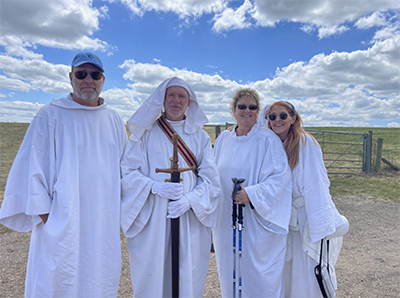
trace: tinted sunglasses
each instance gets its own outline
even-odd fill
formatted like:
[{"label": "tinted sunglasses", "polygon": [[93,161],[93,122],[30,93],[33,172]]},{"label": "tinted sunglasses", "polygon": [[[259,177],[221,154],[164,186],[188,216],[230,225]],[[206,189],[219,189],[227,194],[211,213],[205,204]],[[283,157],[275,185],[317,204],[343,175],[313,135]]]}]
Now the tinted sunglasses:
[{"label": "tinted sunglasses", "polygon": [[258,108],[258,106],[256,105],[250,105],[248,106],[244,104],[239,104],[238,103],[237,108],[241,110],[245,110],[247,107],[251,110],[257,110]]},{"label": "tinted sunglasses", "polygon": [[[89,73],[85,70],[80,70],[82,71],[76,71],[75,70],[74,75],[77,79],[82,80],[86,78],[88,74]],[[90,75],[93,80],[99,80],[103,77],[103,73],[99,71],[93,71],[89,72]]]},{"label": "tinted sunglasses", "polygon": [[[288,115],[286,112],[283,112],[279,114],[280,119],[283,120],[287,119]],[[277,116],[275,113],[273,113],[268,116],[271,121],[272,121],[276,120]]]}]

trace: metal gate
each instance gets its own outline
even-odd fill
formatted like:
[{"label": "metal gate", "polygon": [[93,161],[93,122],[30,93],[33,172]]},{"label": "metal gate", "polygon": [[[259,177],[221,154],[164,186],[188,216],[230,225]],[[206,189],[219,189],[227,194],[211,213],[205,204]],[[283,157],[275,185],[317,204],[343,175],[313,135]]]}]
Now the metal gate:
[{"label": "metal gate", "polygon": [[356,174],[362,172],[370,173],[371,167],[371,156],[372,138],[369,133],[358,133],[340,132],[308,129],[306,131],[312,134],[316,139],[320,145],[323,153],[324,163],[329,174]]}]

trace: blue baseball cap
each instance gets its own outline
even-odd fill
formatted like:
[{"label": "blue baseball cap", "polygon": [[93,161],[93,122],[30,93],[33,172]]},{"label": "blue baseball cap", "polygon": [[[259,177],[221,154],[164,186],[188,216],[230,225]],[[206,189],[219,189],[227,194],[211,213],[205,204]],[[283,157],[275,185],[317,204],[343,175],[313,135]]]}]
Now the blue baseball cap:
[{"label": "blue baseball cap", "polygon": [[73,68],[82,65],[86,63],[89,63],[97,67],[102,71],[100,72],[104,72],[103,65],[101,59],[96,55],[90,52],[81,52],[77,54],[76,55],[71,63],[71,67]]}]

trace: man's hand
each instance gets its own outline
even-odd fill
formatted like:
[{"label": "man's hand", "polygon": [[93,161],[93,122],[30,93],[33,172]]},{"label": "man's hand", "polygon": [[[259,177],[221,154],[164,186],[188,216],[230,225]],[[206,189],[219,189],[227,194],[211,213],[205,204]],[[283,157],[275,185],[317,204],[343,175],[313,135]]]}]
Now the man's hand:
[{"label": "man's hand", "polygon": [[183,194],[183,185],[179,183],[161,182],[155,182],[153,186],[151,191],[152,193],[161,197],[166,198],[170,200],[176,200],[182,196]]},{"label": "man's hand", "polygon": [[43,214],[39,215],[43,222],[44,225],[46,222],[47,222],[49,214],[47,213],[48,214]]},{"label": "man's hand", "polygon": [[168,214],[167,218],[178,218],[190,209],[190,203],[186,197],[185,196],[181,196],[178,200],[172,201],[168,203]]}]

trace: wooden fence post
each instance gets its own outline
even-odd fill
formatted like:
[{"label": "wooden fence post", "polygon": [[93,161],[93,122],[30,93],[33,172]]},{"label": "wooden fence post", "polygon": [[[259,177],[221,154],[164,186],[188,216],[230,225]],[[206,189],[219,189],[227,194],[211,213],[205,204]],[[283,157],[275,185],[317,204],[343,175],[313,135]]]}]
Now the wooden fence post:
[{"label": "wooden fence post", "polygon": [[382,138],[378,138],[377,143],[377,152],[375,166],[375,171],[377,174],[380,170],[381,166],[382,150],[383,140]]},{"label": "wooden fence post", "polygon": [[364,172],[366,173],[370,173],[371,169],[371,165],[372,147],[372,131],[368,131],[370,132],[366,134],[366,146],[365,159],[365,163]]}]

